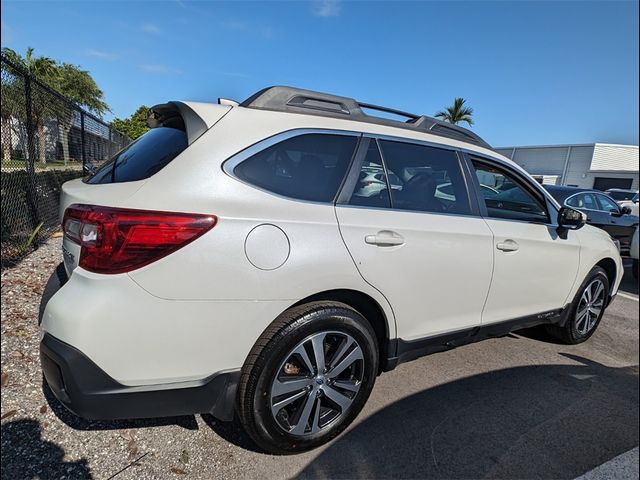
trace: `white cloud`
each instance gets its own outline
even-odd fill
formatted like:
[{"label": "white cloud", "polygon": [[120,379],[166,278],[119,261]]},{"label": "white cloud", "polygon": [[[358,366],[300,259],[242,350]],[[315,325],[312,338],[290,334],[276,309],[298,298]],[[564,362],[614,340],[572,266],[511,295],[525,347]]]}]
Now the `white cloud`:
[{"label": "white cloud", "polygon": [[161,32],[160,28],[156,25],[151,23],[147,23],[143,25],[142,24],[141,30],[146,33],[154,34],[158,34]]},{"label": "white cloud", "polygon": [[342,7],[340,0],[313,0],[311,7],[312,12],[315,16],[324,17],[329,17],[340,16]]},{"label": "white cloud", "polygon": [[160,74],[181,74],[182,71],[163,64],[142,64],[138,66],[142,70],[149,73]]},{"label": "white cloud", "polygon": [[86,55],[89,56],[105,60],[113,61],[118,59],[119,55],[115,53],[91,49],[88,49],[84,51]]}]

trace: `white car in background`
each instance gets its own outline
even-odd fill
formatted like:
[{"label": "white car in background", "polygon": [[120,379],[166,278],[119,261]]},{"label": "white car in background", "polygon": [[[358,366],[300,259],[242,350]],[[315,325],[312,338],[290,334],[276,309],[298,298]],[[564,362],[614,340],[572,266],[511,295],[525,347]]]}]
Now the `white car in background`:
[{"label": "white car in background", "polygon": [[632,215],[639,216],[639,200],[638,193],[636,193],[633,197],[633,198],[629,200],[625,200],[617,202],[620,206],[621,207],[629,207]]},{"label": "white car in background", "polygon": [[637,198],[638,190],[625,189],[615,188],[611,188],[603,192],[608,195],[612,198],[618,203],[620,204],[624,202],[632,200],[634,197]]},{"label": "white car in background", "polygon": [[[631,242],[630,254],[629,255],[632,260],[632,271],[634,278],[638,279],[640,266],[639,263],[639,232],[637,227]],[[631,211],[631,215],[639,216],[639,199],[637,191],[631,200],[626,200],[618,202],[621,207],[628,207]]]},{"label": "white car in background", "polygon": [[[373,169],[373,171],[368,171],[363,169],[363,170],[360,174],[358,195],[365,197],[369,197],[380,194],[383,190],[387,190],[387,185],[386,181],[387,177],[382,169]],[[391,188],[395,190],[399,190],[403,187],[397,176],[393,175],[388,176]]]},{"label": "white car in background", "polygon": [[[90,419],[140,418],[209,413],[225,421],[237,416],[257,445],[272,453],[292,453],[311,449],[334,438],[354,420],[369,397],[377,377],[402,362],[535,325],[544,325],[559,340],[573,345],[586,341],[595,331],[620,284],[624,267],[617,249],[608,233],[585,224],[585,214],[559,204],[518,165],[495,151],[473,132],[427,117],[359,103],[353,99],[287,87],[262,89],[241,104],[222,99],[218,104],[171,102],[151,108],[150,130],[87,178],[67,182],[62,188],[63,256],[68,279],[46,304],[42,320],[41,361],[46,381],[57,398],[73,412]],[[365,114],[363,108],[404,115],[407,123]],[[383,176],[372,196],[365,186],[373,169]],[[454,199],[438,199],[437,186],[450,182]],[[478,177],[505,188],[498,194],[481,186]]]},{"label": "white car in background", "polygon": [[[435,196],[439,199],[449,202],[455,201],[456,198],[452,183],[448,181],[447,183],[441,184],[437,186],[436,192]],[[480,188],[485,198],[491,197],[499,194],[499,191],[491,187],[481,184],[480,183]]]}]

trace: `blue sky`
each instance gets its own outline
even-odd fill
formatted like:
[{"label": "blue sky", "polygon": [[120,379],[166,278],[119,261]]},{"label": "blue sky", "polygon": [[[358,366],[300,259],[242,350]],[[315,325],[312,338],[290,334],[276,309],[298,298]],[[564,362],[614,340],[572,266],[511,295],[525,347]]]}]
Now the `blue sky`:
[{"label": "blue sky", "polygon": [[31,45],[40,54],[80,65],[89,70],[102,88],[115,116],[128,116],[141,104],[151,105],[173,99],[214,101],[220,96],[241,100],[267,85],[284,84],[330,92],[430,116],[462,95],[475,110],[475,131],[495,146],[541,144],[606,142],[638,144],[638,2],[518,2],[366,2],[362,1],[214,2],[180,0],[157,2],[70,2],[2,1],[2,45],[23,52]]}]

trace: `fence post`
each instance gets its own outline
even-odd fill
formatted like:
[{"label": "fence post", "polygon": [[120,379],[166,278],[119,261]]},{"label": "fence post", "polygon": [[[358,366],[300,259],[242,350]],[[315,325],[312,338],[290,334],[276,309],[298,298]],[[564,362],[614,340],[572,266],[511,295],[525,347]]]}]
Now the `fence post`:
[{"label": "fence post", "polygon": [[[38,210],[37,193],[37,186],[35,170],[36,147],[35,138],[35,131],[33,119],[32,104],[32,96],[31,79],[29,75],[24,75],[25,89],[25,105],[26,121],[27,143],[27,152],[26,171],[28,180],[27,185],[26,197],[32,221],[32,227],[35,231],[40,222],[40,218]],[[33,243],[38,244],[38,234],[36,234]]]},{"label": "fence post", "polygon": [[86,159],[85,133],[85,127],[84,112],[80,110],[81,130],[81,155],[84,174],[89,173],[89,170]]}]

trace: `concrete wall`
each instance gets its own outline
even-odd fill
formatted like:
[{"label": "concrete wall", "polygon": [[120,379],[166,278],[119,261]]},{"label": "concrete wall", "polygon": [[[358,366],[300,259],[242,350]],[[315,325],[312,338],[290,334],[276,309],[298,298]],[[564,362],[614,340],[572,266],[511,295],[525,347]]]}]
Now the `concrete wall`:
[{"label": "concrete wall", "polygon": [[593,188],[597,177],[608,178],[628,179],[632,180],[632,188],[638,189],[638,146],[601,144],[569,145],[518,147],[503,147],[495,150],[513,160],[533,175],[546,176],[559,176],[558,184],[578,186],[584,188]]}]

